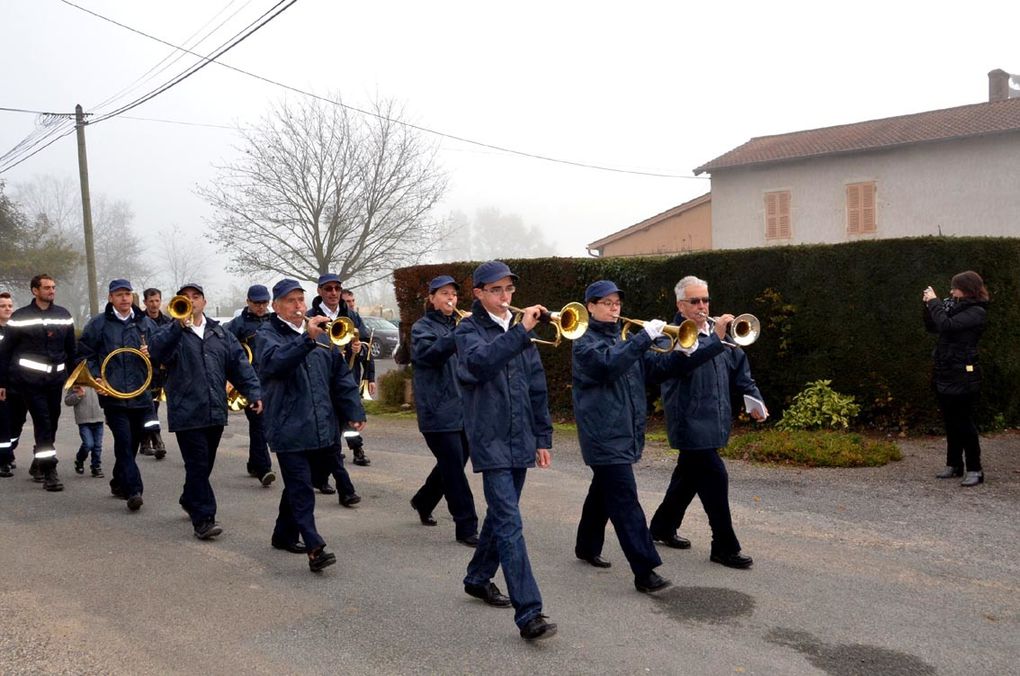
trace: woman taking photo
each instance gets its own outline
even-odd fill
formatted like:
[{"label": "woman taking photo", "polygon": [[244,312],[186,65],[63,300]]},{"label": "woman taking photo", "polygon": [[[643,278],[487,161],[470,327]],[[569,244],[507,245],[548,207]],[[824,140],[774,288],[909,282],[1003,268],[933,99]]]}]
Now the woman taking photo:
[{"label": "woman taking photo", "polygon": [[951,297],[940,301],[930,285],[923,293],[925,326],[929,332],[937,334],[938,338],[933,354],[933,384],[943,416],[947,438],[947,459],[945,469],[936,476],[942,480],[963,476],[961,486],[973,486],[983,483],[984,477],[980,459],[980,444],[975,418],[975,409],[980,389],[981,376],[978,361],[978,342],[987,322],[987,307],[989,296],[982,279],[976,272],[966,271],[955,275],[951,281]]}]

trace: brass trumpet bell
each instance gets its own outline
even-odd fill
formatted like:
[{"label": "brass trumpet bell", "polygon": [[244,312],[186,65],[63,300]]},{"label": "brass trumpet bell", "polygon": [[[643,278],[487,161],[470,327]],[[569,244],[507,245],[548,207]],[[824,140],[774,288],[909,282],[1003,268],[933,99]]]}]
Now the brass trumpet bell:
[{"label": "brass trumpet bell", "polygon": [[[150,360],[139,349],[128,347],[122,347],[110,352],[103,361],[100,370],[100,382],[92,376],[85,361],[80,362],[67,378],[63,390],[69,390],[76,386],[89,387],[95,389],[100,395],[123,400],[131,399],[147,391],[152,379],[153,370]],[[106,376],[107,367],[112,358],[121,353],[133,354],[142,359],[146,366],[147,374],[141,386],[134,390],[126,392],[119,391],[111,387]]]},{"label": "brass trumpet bell", "polygon": [[761,331],[760,322],[756,316],[747,313],[736,316],[728,328],[727,334],[731,337],[732,342],[739,346],[746,346],[754,343],[758,338]]},{"label": "brass trumpet bell", "polygon": [[463,320],[472,316],[471,312],[461,310],[457,307],[453,307],[453,312],[456,316],[455,324],[459,324]]},{"label": "brass trumpet bell", "polygon": [[[698,331],[697,324],[691,320],[685,320],[679,325],[667,325],[662,328],[663,334],[671,340],[668,347],[653,344],[650,349],[656,352],[667,353],[673,350],[678,346],[684,349],[690,349],[697,341]],[[619,317],[622,323],[621,332],[621,340],[627,340],[635,327],[644,327],[647,322],[645,321]]]},{"label": "brass trumpet bell", "polygon": [[176,295],[168,301],[167,312],[174,320],[182,321],[191,316],[193,311],[192,303],[190,299],[183,295]]},{"label": "brass trumpet bell", "polygon": [[[236,412],[242,410],[249,405],[247,399],[228,381],[226,393],[228,410]],[[253,354],[251,349],[246,342],[240,342],[250,365],[253,361]]]},{"label": "brass trumpet bell", "polygon": [[[546,312],[538,319],[542,323],[552,324],[556,331],[556,336],[553,341],[536,338],[532,338],[532,342],[558,347],[564,337],[570,340],[575,340],[583,335],[587,331],[589,323],[589,314],[586,308],[580,302],[569,302],[558,312]],[[523,310],[511,306],[507,307],[514,315],[514,324],[519,323],[523,316]]]}]

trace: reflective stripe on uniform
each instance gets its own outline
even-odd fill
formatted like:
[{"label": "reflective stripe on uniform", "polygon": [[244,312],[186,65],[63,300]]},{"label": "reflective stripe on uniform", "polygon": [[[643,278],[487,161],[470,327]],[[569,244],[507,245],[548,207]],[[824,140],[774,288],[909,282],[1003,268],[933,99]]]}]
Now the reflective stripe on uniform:
[{"label": "reflective stripe on uniform", "polygon": [[147,428],[156,427],[157,429],[160,425],[160,422],[157,420],[151,420],[153,421],[149,421],[145,422],[144,427]]},{"label": "reflective stripe on uniform", "polygon": [[18,363],[21,366],[28,369],[47,373],[60,372],[65,369],[65,364],[59,364],[55,366],[25,358],[19,358]]},{"label": "reflective stripe on uniform", "polygon": [[47,459],[56,457],[57,453],[56,449],[50,449],[48,450],[41,450],[33,452],[33,457],[37,460]]},{"label": "reflective stripe on uniform", "polygon": [[73,325],[73,318],[62,319],[48,318],[36,318],[32,319],[11,319],[6,326],[20,328],[32,326],[68,326]]},{"label": "reflective stripe on uniform", "polygon": [[347,438],[359,437],[361,436],[359,432],[352,430],[344,430],[342,437]]},{"label": "reflective stripe on uniform", "polygon": [[0,449],[7,449],[12,447],[13,443],[11,442],[0,442]]}]

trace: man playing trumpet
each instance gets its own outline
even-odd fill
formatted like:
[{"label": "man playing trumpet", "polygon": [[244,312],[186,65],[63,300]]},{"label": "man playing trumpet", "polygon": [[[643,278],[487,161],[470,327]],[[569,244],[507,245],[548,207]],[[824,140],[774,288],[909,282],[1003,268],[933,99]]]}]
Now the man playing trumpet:
[{"label": "man playing trumpet", "polygon": [[[712,532],[711,561],[733,568],[749,568],[753,562],[751,557],[743,554],[733,528],[728,499],[728,474],[718,451],[728,443],[732,423],[731,390],[762,402],[762,397],[752,377],[746,356],[739,347],[729,346],[687,374],[666,380],[661,387],[670,446],[678,451],[677,464],[662,502],[653,516],[649,526],[653,539],[672,548],[685,549],[690,547],[690,542],[676,533],[694,496],[698,495],[707,514]],[[723,340],[734,315],[725,314],[710,322],[708,283],[693,276],[681,278],[675,288],[678,312],[675,322],[687,319],[695,322],[699,330],[697,351],[706,349]],[[751,409],[749,414],[757,421],[763,421],[769,413],[762,404]]]},{"label": "man playing trumpet", "polygon": [[[152,373],[151,364],[146,363],[148,356],[147,344],[156,330],[156,325],[142,310],[133,304],[132,287],[127,279],[114,279],[109,284],[108,302],[103,313],[92,318],[85,327],[78,343],[77,359],[86,361],[86,367],[101,386],[120,392],[132,392],[143,386]],[[126,501],[130,511],[138,511],[143,503],[143,482],[136,460],[139,447],[145,432],[145,424],[154,411],[152,399],[147,386],[140,394],[129,398],[112,396],[110,391],[99,391],[99,400],[108,426],[113,434],[115,462],[110,482],[111,494]],[[114,356],[105,368],[106,382],[101,380],[101,366],[111,352],[120,348],[134,348],[144,357],[129,353],[121,353]]]}]

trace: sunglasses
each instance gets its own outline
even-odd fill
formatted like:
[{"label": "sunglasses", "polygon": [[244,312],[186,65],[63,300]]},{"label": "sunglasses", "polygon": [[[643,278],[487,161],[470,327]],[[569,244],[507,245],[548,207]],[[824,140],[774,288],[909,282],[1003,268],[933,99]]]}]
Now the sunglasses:
[{"label": "sunglasses", "polygon": [[698,297],[686,299],[681,299],[682,301],[693,305],[701,303],[706,305],[710,303],[710,299],[709,295],[704,297]]}]

